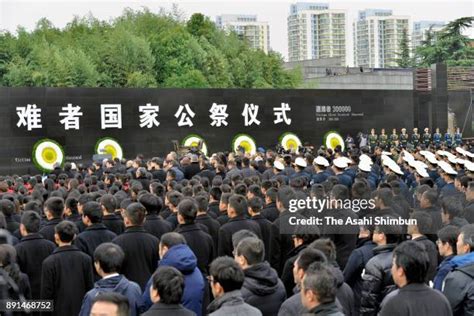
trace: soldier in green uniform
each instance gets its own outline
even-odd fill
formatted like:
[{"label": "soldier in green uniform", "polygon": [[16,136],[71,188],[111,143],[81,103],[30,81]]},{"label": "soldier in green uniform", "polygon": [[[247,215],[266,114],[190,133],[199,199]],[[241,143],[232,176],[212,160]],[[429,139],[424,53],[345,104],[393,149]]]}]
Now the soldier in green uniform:
[{"label": "soldier in green uniform", "polygon": [[411,137],[411,141],[412,145],[416,148],[419,144],[420,139],[420,135],[418,133],[418,128],[414,128],[413,131],[413,133]]},{"label": "soldier in green uniform", "polygon": [[376,133],[375,134],[375,129],[371,129],[371,133],[368,138],[369,142],[369,145],[371,149],[371,152],[374,152],[375,148],[377,145],[377,141],[378,137]]},{"label": "soldier in green uniform", "polygon": [[406,132],[406,128],[402,128],[400,136],[400,144],[402,148],[406,148],[407,147],[408,139],[409,136],[408,135]]},{"label": "soldier in green uniform", "polygon": [[379,145],[382,149],[386,149],[388,137],[385,133],[385,129],[382,129],[381,131],[381,135],[379,135]]},{"label": "soldier in green uniform", "polygon": [[389,142],[391,147],[397,147],[399,144],[399,137],[395,128],[392,131],[392,133],[389,138]]},{"label": "soldier in green uniform", "polygon": [[436,132],[433,135],[433,143],[436,149],[440,149],[439,148],[441,144],[442,134],[441,136],[439,128],[436,128]]},{"label": "soldier in green uniform", "polygon": [[429,132],[429,128],[425,128],[424,130],[423,139],[423,144],[424,144],[426,148],[428,148],[431,142],[431,134]]}]

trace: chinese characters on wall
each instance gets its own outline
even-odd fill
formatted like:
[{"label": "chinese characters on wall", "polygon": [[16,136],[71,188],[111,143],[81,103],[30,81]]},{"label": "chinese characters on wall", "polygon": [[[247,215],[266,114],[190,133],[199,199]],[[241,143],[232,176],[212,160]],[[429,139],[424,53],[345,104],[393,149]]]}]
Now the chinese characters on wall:
[{"label": "chinese characters on wall", "polygon": [[[42,109],[35,104],[28,104],[27,106],[21,107],[16,107],[16,112],[18,117],[17,128],[25,128],[29,131],[42,128]],[[101,120],[101,129],[122,129],[122,113],[121,104],[100,104]],[[60,124],[64,126],[64,130],[80,130],[80,117],[84,116],[81,110],[81,106],[68,103],[67,106],[61,108],[58,117]],[[139,115],[138,120],[138,124],[140,128],[151,128],[160,126],[159,115],[159,105],[148,104],[138,106]],[[213,103],[209,111],[210,127],[224,127],[228,126],[229,115],[227,112],[227,104],[221,104]],[[174,115],[177,120],[177,127],[192,127],[196,113],[191,109],[190,105],[187,103],[179,105],[177,110]],[[259,105],[251,103],[245,103],[241,115],[244,119],[244,124],[246,127],[254,125],[259,126],[262,122],[258,119]],[[274,124],[282,124],[291,125],[291,121],[290,115],[291,109],[289,103],[281,103],[281,105],[273,108]]]}]

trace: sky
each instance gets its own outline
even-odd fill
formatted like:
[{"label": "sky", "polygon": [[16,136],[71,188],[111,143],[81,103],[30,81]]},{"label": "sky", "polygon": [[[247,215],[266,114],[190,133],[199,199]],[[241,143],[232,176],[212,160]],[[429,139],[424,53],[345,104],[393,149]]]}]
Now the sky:
[{"label": "sky", "polygon": [[[256,14],[259,21],[267,21],[270,26],[270,45],[272,49],[281,53],[286,60],[287,54],[287,26],[286,21],[290,5],[296,1],[241,0],[237,1],[216,1],[182,0],[166,1],[138,0],[134,1],[110,0],[91,1],[83,0],[52,0],[48,1],[40,0],[0,0],[0,30],[15,31],[20,24],[28,30],[32,30],[39,19],[44,17],[48,19],[57,27],[63,28],[76,15],[81,17],[90,13],[97,18],[103,20],[109,20],[120,15],[125,8],[139,9],[147,6],[152,12],[159,12],[160,8],[171,9],[174,2],[188,19],[194,13],[199,12],[208,16],[214,21],[216,16],[222,14]],[[353,54],[352,23],[357,17],[358,10],[369,8],[392,9],[394,15],[409,15],[412,22],[421,20],[450,21],[461,17],[474,15],[474,0],[455,1],[451,0],[440,0],[436,1],[422,0],[402,0],[394,1],[374,0],[370,1],[362,0],[331,0],[329,1],[313,1],[327,3],[331,9],[345,9],[347,16],[346,20],[347,26],[346,39],[348,64],[352,65]],[[474,39],[474,27],[464,33]]]}]

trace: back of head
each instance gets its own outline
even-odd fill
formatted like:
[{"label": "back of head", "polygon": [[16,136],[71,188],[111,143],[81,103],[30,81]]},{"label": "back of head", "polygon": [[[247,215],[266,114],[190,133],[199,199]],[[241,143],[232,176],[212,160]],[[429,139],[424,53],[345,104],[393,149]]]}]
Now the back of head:
[{"label": "back of head", "polygon": [[384,206],[388,207],[392,205],[393,195],[392,190],[388,188],[381,188],[383,189],[378,189],[375,193],[375,197],[383,202]]},{"label": "back of head", "polygon": [[346,185],[337,184],[335,185],[334,185],[331,191],[330,195],[332,199],[339,200],[343,201],[348,199],[349,197],[349,191]]},{"label": "back of head", "polygon": [[310,265],[315,262],[327,263],[327,259],[323,252],[319,250],[314,248],[308,247],[301,252],[298,257],[296,263],[299,269],[301,269],[306,272]]},{"label": "back of head", "polygon": [[93,298],[92,301],[91,315],[102,315],[102,309],[107,307],[101,307],[102,304],[111,305],[116,306],[117,311],[115,315],[118,316],[129,316],[129,301],[127,297],[121,294],[115,292],[109,291],[105,291],[107,292],[102,292]]},{"label": "back of head", "polygon": [[36,233],[40,231],[41,218],[39,214],[33,211],[25,211],[22,216],[21,219],[21,223],[25,228],[27,232],[27,233],[31,234],[32,233]]},{"label": "back of head", "polygon": [[437,232],[432,230],[432,218],[429,213],[428,213],[424,211],[416,211],[411,214],[410,219],[414,219],[416,221],[416,225],[415,225],[417,228],[419,233],[423,235],[434,233],[436,233]]},{"label": "back of head", "polygon": [[[402,227],[399,225],[391,224],[385,224],[383,225],[376,225],[374,231],[374,233],[382,233],[385,235],[387,244],[396,244],[400,242],[403,231]],[[394,217],[387,216],[386,218],[390,219],[394,219]]]},{"label": "back of head", "polygon": [[196,196],[195,199],[198,209],[199,212],[207,212],[209,203],[208,197],[207,196],[203,194],[200,194]]},{"label": "back of head", "polygon": [[282,207],[286,210],[288,210],[290,205],[290,201],[296,199],[296,194],[294,190],[290,187],[283,187],[278,190],[277,197],[277,202],[281,203]]},{"label": "back of head", "polygon": [[456,245],[460,230],[457,226],[451,225],[447,225],[439,230],[437,234],[439,242],[443,243],[444,244],[449,244],[452,249],[452,250],[455,255],[457,253],[457,249]]},{"label": "back of head", "polygon": [[252,265],[263,262],[265,254],[265,248],[263,243],[260,239],[252,237],[247,237],[240,241],[235,249],[237,256],[243,256],[246,260],[248,265]]},{"label": "back of head", "polygon": [[395,266],[403,268],[405,274],[407,283],[424,283],[428,270],[429,264],[430,264],[428,255],[425,247],[421,244],[415,241],[405,241],[396,247],[393,254]]},{"label": "back of head", "polygon": [[309,248],[315,249],[318,250],[323,253],[329,262],[334,262],[336,259],[336,247],[334,243],[331,239],[327,238],[322,238],[314,241],[310,244]]},{"label": "back of head", "polygon": [[116,198],[112,195],[110,194],[106,194],[102,196],[100,200],[100,204],[104,207],[107,213],[112,214],[113,214],[118,207]]},{"label": "back of head", "polygon": [[237,216],[241,216],[245,214],[247,212],[247,208],[248,208],[246,199],[243,195],[235,194],[229,198],[229,207],[234,209]]},{"label": "back of head", "polygon": [[452,219],[452,218],[457,217],[461,214],[463,210],[463,206],[461,200],[458,198],[451,196],[449,196],[442,199],[442,211],[446,214]]},{"label": "back of head", "polygon": [[184,291],[184,278],[181,272],[175,268],[170,266],[160,266],[157,270],[152,277],[152,286],[158,293],[160,298],[159,302],[163,304],[180,304],[181,302]]},{"label": "back of head", "polygon": [[253,197],[248,201],[248,205],[250,208],[254,213],[258,213],[262,210],[263,206],[263,202],[262,198],[255,196],[257,197]]},{"label": "back of head", "polygon": [[47,199],[44,205],[45,209],[51,214],[53,218],[61,218],[63,214],[64,208],[64,202],[62,198],[58,197],[52,197],[48,199]]},{"label": "back of head", "polygon": [[125,255],[121,247],[115,244],[111,243],[103,243],[98,246],[94,252],[94,262],[99,263],[101,269],[106,273],[119,273],[122,266],[123,260],[124,262]]},{"label": "back of head", "polygon": [[139,197],[138,201],[145,207],[147,214],[157,214],[162,210],[163,206],[163,202],[161,198],[153,194],[147,193],[145,193]]},{"label": "back of head", "polygon": [[246,239],[244,238],[251,237],[258,238],[258,236],[253,232],[247,229],[243,229],[236,232],[232,235],[232,240],[233,248],[235,249],[241,240]]},{"label": "back of head", "polygon": [[102,222],[102,212],[101,205],[97,202],[92,201],[86,203],[83,208],[83,216],[88,218],[92,224]]},{"label": "back of head", "polygon": [[11,201],[7,199],[4,199],[0,200],[0,212],[1,212],[6,216],[4,217],[8,217],[12,216],[15,211],[15,204]]},{"label": "back of head", "polygon": [[183,235],[180,234],[175,232],[170,232],[162,235],[160,240],[160,244],[161,246],[165,246],[168,248],[170,248],[177,245],[186,244],[186,241]]},{"label": "back of head", "polygon": [[467,224],[462,227],[460,231],[460,235],[462,235],[462,240],[464,244],[469,246],[469,251],[467,252],[474,252],[474,224]]},{"label": "back of head", "polygon": [[312,291],[315,296],[320,304],[330,303],[335,301],[336,295],[336,281],[330,269],[326,264],[320,262],[316,262],[311,264],[307,270],[303,282],[302,291]]},{"label": "back of head", "polygon": [[210,274],[212,277],[214,282],[218,282],[226,293],[236,290],[240,290],[243,284],[245,276],[243,271],[240,267],[235,260],[229,257],[218,257],[211,263],[210,268]]},{"label": "back of head", "polygon": [[196,203],[195,203],[194,199],[190,198],[185,198],[179,203],[178,208],[178,214],[181,215],[185,222],[190,224],[194,222],[197,215],[198,208]]},{"label": "back of head", "polygon": [[142,204],[138,203],[130,203],[132,204],[128,205],[125,211],[125,217],[130,221],[132,225],[137,226],[143,225],[143,224],[145,218],[146,210],[145,208]]},{"label": "back of head", "polygon": [[78,233],[77,228],[75,224],[69,221],[63,221],[61,222],[55,226],[55,232],[58,236],[61,242],[68,243],[72,242],[74,240],[75,236]]}]

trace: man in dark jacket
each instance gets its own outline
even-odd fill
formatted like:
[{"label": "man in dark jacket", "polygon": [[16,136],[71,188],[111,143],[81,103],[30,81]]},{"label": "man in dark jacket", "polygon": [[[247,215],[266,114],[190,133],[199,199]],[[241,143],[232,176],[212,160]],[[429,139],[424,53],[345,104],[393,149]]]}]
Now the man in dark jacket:
[{"label": "man in dark jacket", "polygon": [[277,189],[273,188],[269,188],[265,193],[265,205],[261,212],[261,214],[271,222],[273,222],[278,218],[279,214],[279,212],[276,206]]},{"label": "man in dark jacket", "polygon": [[87,202],[84,206],[83,210],[83,214],[82,218],[83,222],[87,228],[82,232],[78,235],[73,244],[80,249],[80,250],[89,255],[92,259],[94,255],[95,250],[100,244],[112,241],[117,235],[106,228],[108,227],[101,223],[102,219],[102,210],[100,204],[97,202]]},{"label": "man in dark jacket", "polygon": [[469,183],[465,193],[466,200],[466,204],[463,211],[463,216],[469,223],[473,224],[474,222],[474,182],[469,182]]},{"label": "man in dark jacket", "polygon": [[393,252],[392,277],[399,290],[390,294],[383,303],[379,315],[382,316],[432,316],[430,315],[448,316],[453,315],[448,301],[440,292],[430,288],[425,283],[427,277],[429,257],[425,249],[421,243],[414,241],[405,241],[395,248]]},{"label": "man in dark jacket", "polygon": [[208,307],[209,316],[245,315],[246,316],[262,316],[262,313],[256,308],[246,303],[245,302],[242,296],[241,289],[245,278],[244,273],[238,264],[232,258],[226,257],[219,257],[212,262],[210,268],[210,273],[209,282],[211,286],[212,292],[215,299]]},{"label": "man in dark jacket", "polygon": [[438,203],[438,193],[436,189],[431,189],[426,191],[421,195],[420,202],[420,210],[427,212],[431,216],[432,222],[431,230],[435,233],[443,226],[441,214],[441,210],[436,206]]},{"label": "man in dark jacket", "polygon": [[429,233],[436,233],[431,228],[431,224],[432,220],[430,215],[426,212],[422,211],[414,211],[410,217],[410,218],[417,222],[414,224],[408,225],[408,233],[411,237],[411,239],[417,242],[422,244],[426,251],[429,257],[429,268],[427,274],[426,273],[427,278],[426,282],[432,281],[436,273],[436,269],[438,265],[438,252],[435,245],[432,241],[428,239],[426,235]]},{"label": "man in dark jacket", "polygon": [[461,217],[462,215],[463,207],[461,202],[458,198],[450,196],[442,200],[442,211],[441,215],[443,224],[446,225],[452,225],[456,226],[460,228],[467,224],[468,224],[467,220]]},{"label": "man in dark jacket", "polygon": [[301,295],[302,303],[307,310],[309,311],[307,315],[341,316],[345,315],[337,309],[335,291],[335,280],[328,266],[319,262],[315,263],[311,264],[306,273],[303,280],[301,290]]},{"label": "man in dark jacket", "polygon": [[232,235],[236,232],[243,229],[247,229],[255,233],[260,239],[262,237],[259,225],[255,222],[247,219],[244,217],[248,210],[247,202],[244,196],[235,194],[229,198],[229,203],[227,213],[230,219],[227,223],[222,226],[219,231],[218,252],[218,256],[232,256],[233,249],[232,244]]},{"label": "man in dark jacket", "polygon": [[374,255],[367,263],[362,277],[363,281],[362,289],[360,315],[376,315],[380,308],[380,304],[385,296],[395,288],[391,274],[392,259],[393,251],[399,241],[402,230],[400,226],[396,225],[377,225],[374,230],[372,239],[377,245],[373,250]]},{"label": "man in dark jacket", "polygon": [[239,242],[234,252],[236,261],[244,271],[245,277],[244,283],[241,291],[245,302],[257,308],[261,311],[263,316],[269,316],[276,315],[281,305],[286,298],[286,292],[283,284],[279,278],[276,272],[264,259],[264,244],[259,238],[247,237]]},{"label": "man in dark jacket", "polygon": [[437,245],[439,253],[443,260],[439,265],[435,276],[433,282],[433,288],[442,291],[444,280],[447,274],[452,271],[452,267],[450,261],[455,257],[457,253],[457,249],[456,245],[460,229],[455,226],[449,225],[445,227],[438,231],[438,236]]},{"label": "man in dark jacket", "polygon": [[194,197],[198,207],[195,223],[203,225],[207,227],[208,231],[212,238],[214,243],[214,250],[217,250],[218,242],[218,236],[220,225],[218,221],[214,219],[209,215],[208,208],[208,201],[207,194],[201,194]]},{"label": "man in dark jacket", "polygon": [[222,192],[220,188],[218,187],[212,187],[209,191],[209,197],[208,212],[215,215],[215,217],[213,216],[211,217],[216,218],[221,215],[220,213],[219,206],[221,198]]},{"label": "man in dark jacket", "polygon": [[136,174],[136,181],[140,182],[143,190],[149,191],[150,180],[147,177],[147,170],[143,167],[141,167],[137,169]]},{"label": "man in dark jacket", "polygon": [[77,228],[74,223],[67,221],[63,221],[55,227],[55,240],[59,247],[55,249],[51,255],[44,260],[42,264],[41,285],[41,299],[54,301],[54,312],[51,314],[60,316],[67,315],[77,315],[80,311],[82,299],[88,290],[92,289],[93,283],[92,261],[89,256],[83,253],[76,247],[71,244],[76,235]]},{"label": "man in dark jacket", "polygon": [[20,268],[20,270],[28,275],[33,299],[39,299],[40,297],[42,266],[42,262],[53,252],[56,247],[56,245],[52,242],[43,238],[38,232],[39,231],[41,218],[35,211],[25,211],[23,214],[21,219],[20,232],[22,236],[20,243],[15,246],[17,254],[17,262]]},{"label": "man in dark jacket", "polygon": [[184,178],[190,180],[194,175],[198,174],[201,170],[199,163],[198,155],[192,154],[190,156],[190,164],[185,167],[184,168]]},{"label": "man in dark jacket", "polygon": [[147,233],[143,226],[146,209],[139,203],[131,203],[123,213],[124,221],[126,228],[125,232],[115,238],[112,242],[120,246],[125,254],[125,259],[122,266],[121,272],[130,280],[138,283],[143,291],[146,283],[155,269],[158,261],[158,254],[159,240],[151,234]]},{"label": "man in dark jacket", "polygon": [[[205,282],[203,276],[198,267],[196,257],[190,248],[186,245],[186,241],[182,235],[174,232],[163,235],[160,244],[160,260],[158,271],[161,267],[168,266],[173,267],[182,273],[184,280],[184,291],[180,303],[186,308],[192,311],[197,315],[202,315],[202,307]],[[150,296],[150,288],[153,284],[154,276],[151,277],[146,286],[142,297],[143,303],[143,307],[145,310],[151,307],[152,303]]]},{"label": "man in dark jacket", "polygon": [[52,197],[45,201],[44,207],[45,213],[47,220],[42,227],[39,232],[45,239],[55,242],[55,226],[61,222],[64,209],[64,202],[62,198],[56,197]]},{"label": "man in dark jacket", "polygon": [[185,283],[183,275],[177,269],[170,266],[162,266],[152,275],[152,283],[151,298],[154,304],[151,307],[146,313],[142,314],[144,316],[167,316],[171,315],[176,316],[195,316],[196,314],[190,310],[185,308],[180,304],[184,293]]},{"label": "man in dark jacket", "polygon": [[172,225],[167,221],[162,219],[159,215],[163,207],[163,202],[161,198],[155,195],[146,193],[139,197],[139,202],[145,207],[146,211],[145,221],[143,226],[146,231],[160,240],[162,235],[173,230]]},{"label": "man in dark jacket", "polygon": [[103,214],[102,222],[109,230],[113,232],[117,235],[120,235],[125,229],[123,221],[115,212],[118,207],[116,198],[110,194],[106,194],[101,197],[100,202],[102,208]]},{"label": "man in dark jacket", "polygon": [[15,204],[11,201],[6,199],[2,199],[1,201],[0,199],[0,212],[4,214],[6,223],[7,224],[6,229],[12,234],[18,229],[19,229],[20,224],[14,219],[15,208]]},{"label": "man in dark jacket", "polygon": [[474,224],[468,224],[461,228],[457,243],[457,251],[458,255],[450,261],[453,271],[448,274],[445,279],[443,291],[449,302],[453,311],[453,315],[474,315]]},{"label": "man in dark jacket", "polygon": [[358,315],[360,307],[360,302],[363,282],[362,277],[362,273],[367,263],[373,257],[373,250],[376,245],[372,240],[372,233],[367,225],[360,228],[359,238],[355,249],[350,255],[343,272],[345,282],[352,288],[354,295],[355,308]]},{"label": "man in dark jacket", "polygon": [[119,274],[120,269],[124,259],[125,255],[121,248],[119,246],[112,243],[103,243],[96,248],[94,254],[94,261],[95,269],[102,279],[96,282],[93,289],[90,290],[84,297],[79,315],[82,316],[89,316],[93,299],[98,295],[105,292],[115,292],[123,295],[128,298],[129,312],[129,316],[135,316],[139,315],[139,310],[141,303],[141,290],[138,284],[130,281],[124,276]]},{"label": "man in dark jacket", "polygon": [[251,197],[248,202],[248,212],[250,215],[252,220],[258,223],[262,234],[262,239],[264,243],[265,247],[265,260],[269,260],[270,242],[270,234],[272,222],[271,222],[263,216],[262,217],[261,212],[263,205],[263,200],[259,197]]},{"label": "man in dark jacket", "polygon": [[208,275],[208,266],[213,259],[215,254],[214,246],[214,242],[211,236],[206,232],[201,229],[201,227],[194,223],[197,213],[197,205],[193,199],[189,198],[185,198],[178,204],[178,219],[179,225],[176,232],[182,235],[186,240],[187,244],[195,254],[197,258],[199,268],[204,275]]}]

